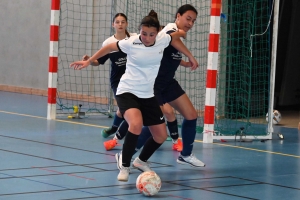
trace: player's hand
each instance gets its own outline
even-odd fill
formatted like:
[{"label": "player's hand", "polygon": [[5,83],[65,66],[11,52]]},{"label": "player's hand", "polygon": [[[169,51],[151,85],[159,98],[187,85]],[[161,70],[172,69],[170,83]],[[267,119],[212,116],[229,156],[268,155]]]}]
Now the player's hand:
[{"label": "player's hand", "polygon": [[191,63],[191,70],[193,70],[197,69],[199,64],[198,63],[196,59],[192,56],[193,57],[189,58],[189,62]]},{"label": "player's hand", "polygon": [[85,61],[89,59],[91,57],[87,55],[84,55],[82,58],[83,61]]},{"label": "player's hand", "polygon": [[90,64],[91,63],[87,60],[88,61],[77,61],[70,64],[70,67],[75,69],[76,70],[80,70],[89,66]]}]

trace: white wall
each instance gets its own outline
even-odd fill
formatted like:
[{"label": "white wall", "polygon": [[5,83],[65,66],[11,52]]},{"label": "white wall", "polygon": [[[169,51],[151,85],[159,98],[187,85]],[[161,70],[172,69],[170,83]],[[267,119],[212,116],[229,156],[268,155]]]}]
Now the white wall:
[{"label": "white wall", "polygon": [[48,69],[49,47],[49,38],[50,18],[51,0],[46,1],[44,0],[0,0],[0,22],[1,26],[0,37],[0,85],[7,85],[24,87],[42,89],[47,89],[48,85]]}]

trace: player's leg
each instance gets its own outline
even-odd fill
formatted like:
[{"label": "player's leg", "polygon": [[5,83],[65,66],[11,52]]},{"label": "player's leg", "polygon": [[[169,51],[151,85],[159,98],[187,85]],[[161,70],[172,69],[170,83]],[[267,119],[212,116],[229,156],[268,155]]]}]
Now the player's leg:
[{"label": "player's leg", "polygon": [[120,165],[120,172],[118,176],[118,180],[121,181],[128,181],[129,173],[129,169],[131,161],[138,139],[140,133],[143,125],[143,121],[142,114],[140,110],[140,105],[139,100],[135,95],[128,93],[124,93],[126,94],[117,95],[116,97],[120,110],[120,111],[129,125],[129,127],[124,140],[123,147],[122,156],[121,158],[120,154],[116,154],[116,158],[119,160],[117,161],[122,163],[122,165],[118,164],[118,168]]},{"label": "player's leg", "polygon": [[[118,129],[118,128],[123,121],[124,120],[121,113],[120,113],[119,109],[118,109],[114,116],[114,118],[112,126],[106,129],[102,130],[102,132],[101,132],[103,137],[106,138],[115,133]],[[115,97],[117,89],[117,88],[112,88],[114,95]]]},{"label": "player's leg", "polygon": [[182,125],[182,131],[183,149],[181,153],[181,154],[177,160],[178,163],[184,164],[188,164],[195,167],[203,167],[206,165],[201,161],[199,160],[192,154],[193,146],[196,134],[197,113],[195,109],[190,100],[186,94],[184,94],[172,101],[168,103],[176,109],[179,113],[183,115],[184,119]]},{"label": "player's leg", "polygon": [[118,130],[119,126],[123,121],[124,120],[122,116],[121,117],[120,113],[118,109],[116,113],[115,113],[113,122],[112,126],[106,129],[102,130],[102,135],[105,139],[106,138],[113,134]]},{"label": "player's leg", "polygon": [[[183,158],[191,165],[200,167],[205,165],[205,164],[192,155],[192,151],[195,138],[196,134],[196,124],[198,116],[196,110],[188,97],[177,81],[175,79],[167,85],[163,91],[163,97],[165,100],[167,102],[184,117],[181,130],[183,148],[180,155],[179,160]],[[183,163],[183,161],[179,163]]]},{"label": "player's leg", "polygon": [[141,149],[149,138],[153,136],[152,135],[150,131],[149,127],[145,126],[142,129],[142,131],[138,139],[138,141],[135,149],[135,153]]},{"label": "player's leg", "polygon": [[103,143],[106,150],[110,150],[114,148],[118,144],[119,140],[122,140],[125,136],[128,130],[129,125],[128,124],[126,120],[123,120],[123,121],[119,127],[116,133],[115,134],[114,138]]},{"label": "player's leg", "polygon": [[152,171],[147,161],[153,154],[163,143],[166,139],[167,137],[167,133],[165,124],[163,122],[163,124],[148,126],[148,127],[151,132],[152,136],[148,138],[140,154],[133,162],[133,166],[141,171],[145,172],[146,171]]},{"label": "player's leg", "polygon": [[139,156],[134,160],[133,165],[135,167],[142,171],[151,171],[151,170],[147,162],[148,160],[152,155],[162,144],[166,139],[167,138],[167,134],[164,117],[159,105],[157,101],[154,96],[153,98],[148,99],[143,101],[143,106],[141,110],[142,112],[143,118],[143,122],[144,126],[148,126],[151,132],[152,136],[153,137],[149,137],[144,146]]},{"label": "player's leg", "polygon": [[162,108],[163,113],[166,118],[167,122],[167,126],[169,131],[172,142],[173,142],[172,149],[176,151],[182,151],[182,143],[180,139],[177,138],[179,138],[178,129],[178,125],[177,120],[175,115],[174,110],[168,103],[165,103]]}]

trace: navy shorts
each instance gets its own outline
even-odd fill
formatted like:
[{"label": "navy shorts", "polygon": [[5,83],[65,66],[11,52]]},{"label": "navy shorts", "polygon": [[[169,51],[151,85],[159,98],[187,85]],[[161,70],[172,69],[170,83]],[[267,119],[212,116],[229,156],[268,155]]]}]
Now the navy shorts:
[{"label": "navy shorts", "polygon": [[158,125],[159,124],[165,123],[164,117],[156,98],[155,97],[147,98],[140,98],[131,93],[122,93],[124,94],[116,95],[116,97],[117,103],[120,111],[123,116],[126,111],[127,110],[131,108],[136,108],[140,110],[142,114],[143,120],[143,125],[146,126]]},{"label": "navy shorts", "polygon": [[166,85],[163,86],[155,85],[154,89],[154,93],[160,106],[163,106],[163,104],[176,100],[176,99],[186,93],[185,92],[183,89],[182,89],[177,80],[174,79]]}]

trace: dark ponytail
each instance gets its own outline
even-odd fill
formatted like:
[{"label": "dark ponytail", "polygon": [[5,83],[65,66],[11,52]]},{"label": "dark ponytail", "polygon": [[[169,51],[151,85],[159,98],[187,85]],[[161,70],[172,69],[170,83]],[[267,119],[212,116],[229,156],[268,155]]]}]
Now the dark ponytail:
[{"label": "dark ponytail", "polygon": [[154,27],[158,30],[156,31],[159,32],[160,28],[160,24],[158,20],[158,16],[156,12],[153,10],[151,10],[148,15],[149,16],[144,17],[141,22],[140,25],[140,29],[141,27],[141,26]]},{"label": "dark ponytail", "polygon": [[[113,21],[114,22],[117,17],[120,16],[125,18],[126,22],[128,22],[127,16],[123,13],[118,13],[114,16]],[[126,28],[125,31],[125,35],[126,33],[127,37],[130,37],[130,35],[128,31],[127,30]]]}]

